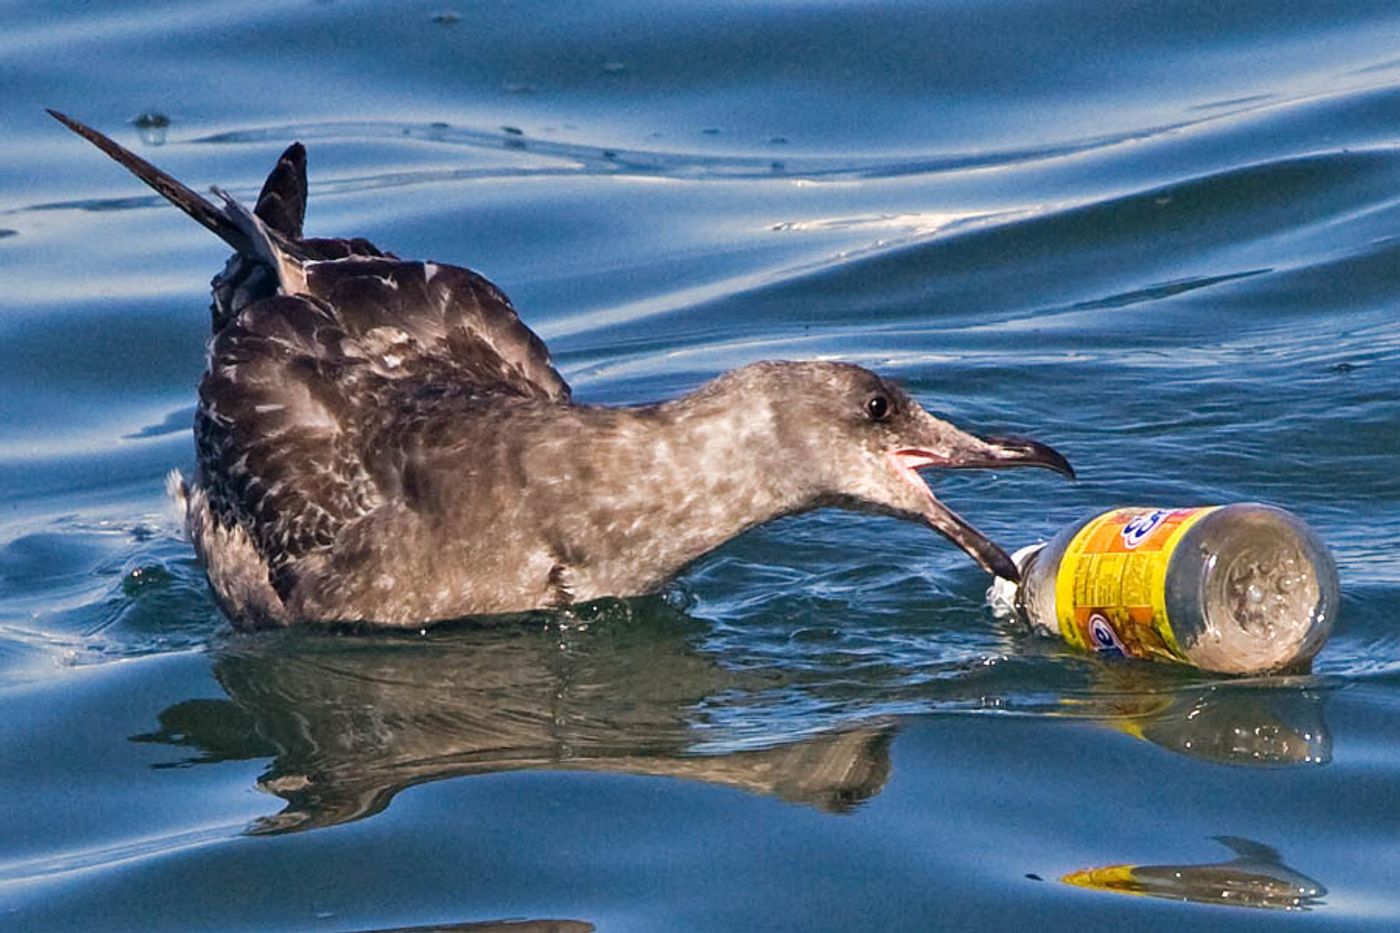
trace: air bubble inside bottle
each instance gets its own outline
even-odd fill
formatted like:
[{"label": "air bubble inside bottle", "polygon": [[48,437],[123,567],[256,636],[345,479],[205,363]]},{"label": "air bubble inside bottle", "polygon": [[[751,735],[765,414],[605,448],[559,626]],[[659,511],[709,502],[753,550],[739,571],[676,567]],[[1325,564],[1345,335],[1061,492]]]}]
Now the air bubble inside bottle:
[{"label": "air bubble inside bottle", "polygon": [[1213,512],[1188,533],[1190,547],[1175,554],[1167,580],[1169,613],[1178,635],[1194,664],[1214,670],[1241,672],[1276,669],[1305,663],[1319,648],[1331,626],[1338,598],[1335,569],[1325,548],[1308,527],[1285,511],[1257,505],[1235,505]]}]

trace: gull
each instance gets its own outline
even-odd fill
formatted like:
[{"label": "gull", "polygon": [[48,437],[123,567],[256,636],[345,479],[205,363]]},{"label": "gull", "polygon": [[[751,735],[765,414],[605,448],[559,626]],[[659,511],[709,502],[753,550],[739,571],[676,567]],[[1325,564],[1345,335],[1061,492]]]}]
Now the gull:
[{"label": "gull", "polygon": [[918,469],[1042,466],[1073,477],[1069,462],[1049,446],[1026,439],[975,436],[928,412],[900,386],[860,366],[830,361],[766,361],[738,367],[671,401],[616,407],[576,403],[542,340],[522,322],[508,298],[486,278],[459,265],[402,260],[361,238],[312,238],[302,233],[307,199],[306,150],[295,142],[281,155],[251,210],[216,187],[211,201],[85,124],[52,110],[51,115],[107,154],[229,245],[235,252],[212,282],[212,333],[195,416],[196,469],[188,480],[174,472],[170,485],[217,602],[238,628],[265,628],[316,622],[416,627],[439,620],[566,607],[595,599],[653,594],[700,557],[759,524],[825,506],[872,512],[925,524],[945,536],[991,573],[1015,581],[1020,573],[1005,552],[934,496]]}]

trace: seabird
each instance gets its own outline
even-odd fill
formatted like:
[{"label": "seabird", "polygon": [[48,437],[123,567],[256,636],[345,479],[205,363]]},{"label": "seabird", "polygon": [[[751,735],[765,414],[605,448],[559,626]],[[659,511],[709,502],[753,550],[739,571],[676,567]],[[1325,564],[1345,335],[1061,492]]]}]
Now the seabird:
[{"label": "seabird", "polygon": [[258,628],[309,622],[417,626],[437,620],[563,607],[582,601],[653,593],[695,560],[757,524],[831,505],[928,523],[999,577],[1019,578],[1007,554],[932,495],[917,469],[1044,466],[1073,477],[1069,462],[1050,447],[1027,439],[974,436],[928,413],[901,388],[867,369],[838,362],[772,361],[743,365],[674,400],[621,408],[576,403],[543,343],[493,283],[461,266],[402,260],[365,240],[304,237],[307,190],[304,147],[294,142],[278,160],[251,211],[217,187],[213,203],[95,130],[55,111],[48,111],[233,247],[234,254],[212,282],[212,335],[195,418],[197,470],[189,483],[173,473],[171,486],[216,599],[237,627]]}]

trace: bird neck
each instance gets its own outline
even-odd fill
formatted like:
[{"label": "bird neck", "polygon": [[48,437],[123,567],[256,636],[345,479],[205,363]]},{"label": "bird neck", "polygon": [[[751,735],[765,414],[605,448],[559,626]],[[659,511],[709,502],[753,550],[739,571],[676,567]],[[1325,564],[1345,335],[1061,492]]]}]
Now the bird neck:
[{"label": "bird neck", "polygon": [[669,448],[685,478],[687,508],[697,508],[701,499],[732,518],[730,522],[720,522],[729,537],[751,526],[804,507],[809,492],[803,464],[785,450],[779,438],[777,412],[767,405],[743,406],[702,398],[663,413],[655,433],[663,448]]},{"label": "bird neck", "polygon": [[[592,583],[579,593],[626,591],[641,579],[643,589],[654,589],[696,559],[756,525],[812,506],[802,467],[782,455],[771,421],[773,413],[738,411],[709,397],[687,396],[669,403],[641,408],[574,410],[586,422],[587,454],[575,459],[568,478],[561,484],[557,522],[569,528],[565,538],[576,544],[581,563],[591,565]],[[586,474],[578,469],[584,459],[598,468]]]},{"label": "bird neck", "polygon": [[652,520],[674,530],[678,548],[685,552],[680,561],[684,565],[754,526],[811,507],[815,498],[803,463],[783,450],[778,427],[779,412],[765,404],[735,404],[735,400],[704,391],[636,413],[645,426],[640,446],[646,462],[636,475],[637,491],[652,503]]}]

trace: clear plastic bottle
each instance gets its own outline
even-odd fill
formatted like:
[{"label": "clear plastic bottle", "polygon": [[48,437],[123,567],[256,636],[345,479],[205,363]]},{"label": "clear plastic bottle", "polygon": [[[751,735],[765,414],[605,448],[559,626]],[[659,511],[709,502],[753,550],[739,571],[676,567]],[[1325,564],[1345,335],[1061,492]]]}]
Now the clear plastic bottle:
[{"label": "clear plastic bottle", "polygon": [[1331,632],[1340,599],[1336,568],[1324,544],[1306,524],[1286,511],[1261,504],[1247,503],[1218,507],[1174,509],[1128,508],[1103,513],[1065,529],[1047,544],[1018,551],[1015,559],[1023,572],[1020,586],[998,579],[987,594],[994,609],[1015,614],[1037,630],[1060,638],[1081,649],[1186,663],[1208,671],[1238,674],[1304,669]]}]

